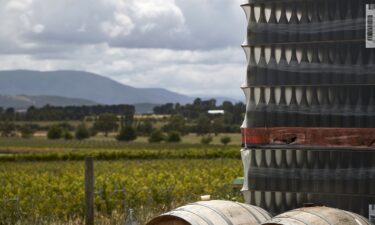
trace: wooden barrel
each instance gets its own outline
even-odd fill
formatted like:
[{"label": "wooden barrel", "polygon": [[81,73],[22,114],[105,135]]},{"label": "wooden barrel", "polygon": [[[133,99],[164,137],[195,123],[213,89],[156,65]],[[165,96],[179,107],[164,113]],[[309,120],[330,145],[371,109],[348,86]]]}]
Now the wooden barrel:
[{"label": "wooden barrel", "polygon": [[371,223],[365,218],[357,214],[350,212],[338,209],[321,206],[312,206],[293,210],[283,213],[274,217],[270,220],[261,224],[264,225],[334,225],[338,224],[343,225],[371,225]]},{"label": "wooden barrel", "polygon": [[258,207],[237,202],[218,200],[213,200],[209,201],[202,201],[190,204],[180,207],[153,219],[146,225],[256,225],[271,219],[270,214],[264,210]]}]

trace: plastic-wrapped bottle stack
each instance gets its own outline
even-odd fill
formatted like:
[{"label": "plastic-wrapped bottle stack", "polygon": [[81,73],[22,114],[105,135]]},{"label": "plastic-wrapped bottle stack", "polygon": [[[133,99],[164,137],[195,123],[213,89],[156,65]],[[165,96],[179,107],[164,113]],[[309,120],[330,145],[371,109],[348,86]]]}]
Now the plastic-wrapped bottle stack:
[{"label": "plastic-wrapped bottle stack", "polygon": [[242,45],[248,61],[246,82],[242,87],[247,99],[247,112],[242,128],[244,146],[242,153],[245,170],[244,194],[248,202],[262,207],[275,214],[298,207],[307,201],[356,212],[367,217],[369,205],[375,204],[375,48],[367,48],[366,41],[372,31],[366,30],[366,25],[373,21],[366,21],[366,10],[375,9],[375,0],[250,0],[242,5],[248,21],[246,42]]}]

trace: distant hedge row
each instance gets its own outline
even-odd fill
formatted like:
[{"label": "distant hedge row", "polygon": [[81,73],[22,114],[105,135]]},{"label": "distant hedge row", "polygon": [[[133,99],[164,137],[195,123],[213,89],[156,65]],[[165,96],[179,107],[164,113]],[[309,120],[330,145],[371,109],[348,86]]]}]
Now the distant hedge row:
[{"label": "distant hedge row", "polygon": [[117,160],[121,159],[134,160],[146,159],[150,160],[155,159],[206,159],[225,158],[240,159],[240,153],[238,147],[219,147],[204,148],[192,148],[180,150],[176,149],[154,150],[134,150],[112,151],[84,152],[47,153],[38,153],[16,154],[0,156],[0,162],[11,161],[72,161],[83,160],[85,157],[90,156],[97,160]]}]

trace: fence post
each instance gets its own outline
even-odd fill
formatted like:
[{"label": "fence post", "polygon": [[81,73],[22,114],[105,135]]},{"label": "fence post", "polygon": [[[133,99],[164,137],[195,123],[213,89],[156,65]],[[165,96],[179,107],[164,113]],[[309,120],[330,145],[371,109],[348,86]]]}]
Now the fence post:
[{"label": "fence post", "polygon": [[93,158],[91,157],[86,157],[85,160],[85,224],[88,225],[94,225],[94,171]]}]

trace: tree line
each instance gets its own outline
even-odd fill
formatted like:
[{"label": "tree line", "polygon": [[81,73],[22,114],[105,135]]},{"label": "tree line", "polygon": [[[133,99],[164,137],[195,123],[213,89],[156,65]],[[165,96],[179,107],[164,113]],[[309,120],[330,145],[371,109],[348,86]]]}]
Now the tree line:
[{"label": "tree line", "polygon": [[[47,131],[47,137],[50,139],[70,139],[74,138],[82,140],[94,136],[99,132],[103,133],[105,137],[110,133],[116,133],[116,138],[120,141],[130,141],[134,140],[139,136],[145,136],[149,137],[149,142],[159,142],[163,141],[174,142],[179,142],[182,136],[191,133],[195,133],[202,136],[202,143],[209,143],[212,141],[211,134],[216,135],[220,133],[235,133],[239,132],[245,111],[245,106],[242,102],[236,103],[226,101],[219,105],[213,100],[202,100],[198,98],[193,103],[184,105],[169,103],[154,107],[154,115],[148,115],[140,117],[135,117],[135,111],[134,106],[128,105],[96,106],[80,106],[64,107],[46,106],[41,108],[29,107],[26,112],[15,112],[14,109],[0,109],[0,134],[6,137],[19,135],[26,138],[31,136],[38,131]],[[224,114],[209,114],[208,110],[223,110]],[[43,125],[37,121],[56,121],[52,124]],[[80,125],[72,125],[71,121],[80,121]],[[229,140],[225,139],[221,143],[225,143]]]},{"label": "tree line", "polygon": [[[224,101],[221,105],[217,105],[216,100],[212,99],[208,100],[204,100],[197,98],[190,104],[183,105],[176,103],[177,104],[170,103],[154,107],[154,114],[164,115],[162,114],[172,115],[168,125],[162,129],[167,130],[178,130],[184,133],[191,132],[200,134],[209,133],[229,133],[238,132],[240,124],[243,122],[246,106],[243,102],[233,103],[229,101]],[[224,110],[224,115],[212,115],[208,114],[208,110]]]},{"label": "tree line", "polygon": [[135,107],[131,105],[106,105],[84,106],[66,106],[66,107],[46,105],[46,106],[39,108],[32,106],[28,108],[25,112],[19,112],[12,108],[7,108],[5,109],[0,107],[0,120],[5,121],[55,121],[78,120],[82,120],[86,117],[91,116],[97,116],[102,114],[109,113],[117,115],[127,115],[135,113]]}]

